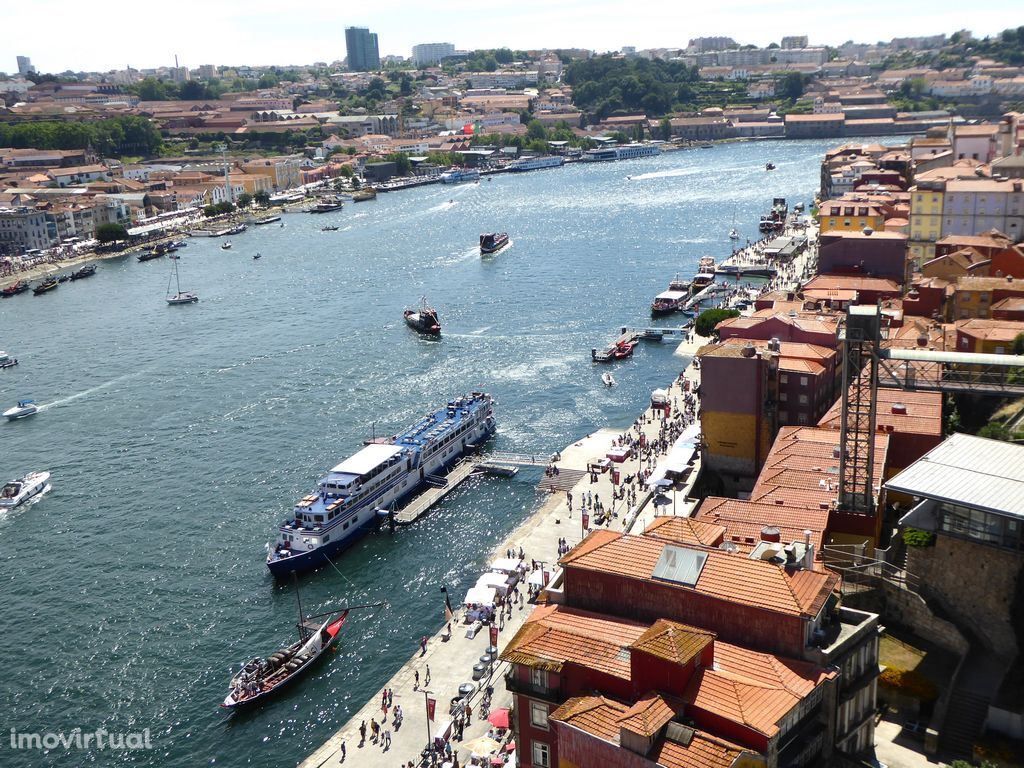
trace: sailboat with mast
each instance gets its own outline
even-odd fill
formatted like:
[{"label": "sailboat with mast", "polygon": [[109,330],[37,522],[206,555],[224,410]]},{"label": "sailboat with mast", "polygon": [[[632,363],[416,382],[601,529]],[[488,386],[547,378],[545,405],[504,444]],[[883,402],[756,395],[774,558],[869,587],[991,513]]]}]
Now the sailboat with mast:
[{"label": "sailboat with mast", "polygon": [[233,710],[249,708],[262,702],[306,672],[318,658],[336,642],[351,610],[386,606],[386,603],[344,607],[316,615],[304,616],[299,595],[297,578],[295,584],[299,620],[297,624],[298,640],[278,650],[266,658],[254,658],[243,665],[242,669],[231,678],[230,692],[221,704],[223,708]]},{"label": "sailboat with mast", "polygon": [[730,230],[728,235],[731,240],[740,240],[740,234],[735,225],[736,221],[735,210],[734,212],[732,226]]},{"label": "sailboat with mast", "polygon": [[[166,301],[170,305],[174,305],[189,304],[199,302],[199,297],[195,292],[181,291],[179,271],[179,259],[172,259],[173,269],[168,281]],[[176,293],[170,294],[171,280],[175,281],[176,289]]]}]

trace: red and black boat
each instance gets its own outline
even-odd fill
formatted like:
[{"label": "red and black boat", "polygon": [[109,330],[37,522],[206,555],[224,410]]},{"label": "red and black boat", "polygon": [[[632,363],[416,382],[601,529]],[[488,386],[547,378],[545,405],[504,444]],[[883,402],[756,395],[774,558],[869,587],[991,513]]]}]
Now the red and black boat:
[{"label": "red and black boat", "polygon": [[420,307],[416,309],[409,308],[405,309],[403,314],[405,321],[409,327],[421,333],[433,335],[440,335],[441,328],[436,310],[428,305],[426,299],[422,298]]},{"label": "red and black boat", "polygon": [[0,297],[6,298],[23,293],[29,290],[30,284],[26,281],[20,280],[15,283],[3,289],[0,293]]},{"label": "red and black boat", "polygon": [[619,360],[626,359],[632,355],[637,342],[629,341],[618,341],[611,351],[612,358]]}]

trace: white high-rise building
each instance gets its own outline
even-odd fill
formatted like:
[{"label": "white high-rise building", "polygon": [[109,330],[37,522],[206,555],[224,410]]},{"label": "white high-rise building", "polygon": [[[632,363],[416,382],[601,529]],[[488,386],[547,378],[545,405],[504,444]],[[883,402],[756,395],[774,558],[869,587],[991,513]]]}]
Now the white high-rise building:
[{"label": "white high-rise building", "polygon": [[414,66],[420,67],[438,64],[441,60],[455,54],[455,48],[453,44],[447,43],[428,43],[413,46],[412,51],[412,59]]},{"label": "white high-rise building", "polygon": [[36,73],[36,68],[33,66],[29,57],[20,55],[16,57],[19,74],[23,76],[32,73]]}]

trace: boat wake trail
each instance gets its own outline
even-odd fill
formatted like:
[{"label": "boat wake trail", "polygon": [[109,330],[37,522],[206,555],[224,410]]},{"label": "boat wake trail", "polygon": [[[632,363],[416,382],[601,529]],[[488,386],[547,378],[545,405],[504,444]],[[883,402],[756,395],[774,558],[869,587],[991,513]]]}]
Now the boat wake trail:
[{"label": "boat wake trail", "polygon": [[75,401],[104,390],[120,382],[140,376],[147,372],[150,369],[143,369],[138,371],[120,376],[116,378],[83,391],[39,406],[38,410],[41,412],[50,408],[63,405]]},{"label": "boat wake trail", "polygon": [[630,176],[629,179],[634,181],[685,176],[696,175],[699,170],[685,169],[677,169],[653,172]]}]

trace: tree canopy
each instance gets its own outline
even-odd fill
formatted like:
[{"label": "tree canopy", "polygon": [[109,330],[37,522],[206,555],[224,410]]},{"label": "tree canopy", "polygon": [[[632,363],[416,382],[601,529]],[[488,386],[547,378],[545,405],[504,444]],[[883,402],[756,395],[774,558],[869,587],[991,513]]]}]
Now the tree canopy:
[{"label": "tree canopy", "polygon": [[712,308],[704,311],[695,319],[695,330],[698,335],[705,336],[710,336],[714,331],[717,324],[726,319],[740,316],[740,311],[733,309]]},{"label": "tree canopy", "polygon": [[697,69],[682,63],[638,58],[624,59],[607,55],[574,61],[565,69],[564,80],[573,87],[573,98],[576,106],[603,118],[617,111],[641,111],[652,116],[662,115],[670,111],[682,88],[698,80]]},{"label": "tree canopy", "polygon": [[61,121],[50,121],[15,123],[0,123],[0,146],[19,148],[58,149],[84,149],[90,146],[101,155],[118,157],[124,155],[153,155],[160,148],[162,141],[159,131],[148,119],[138,116],[120,116],[93,122]]}]

